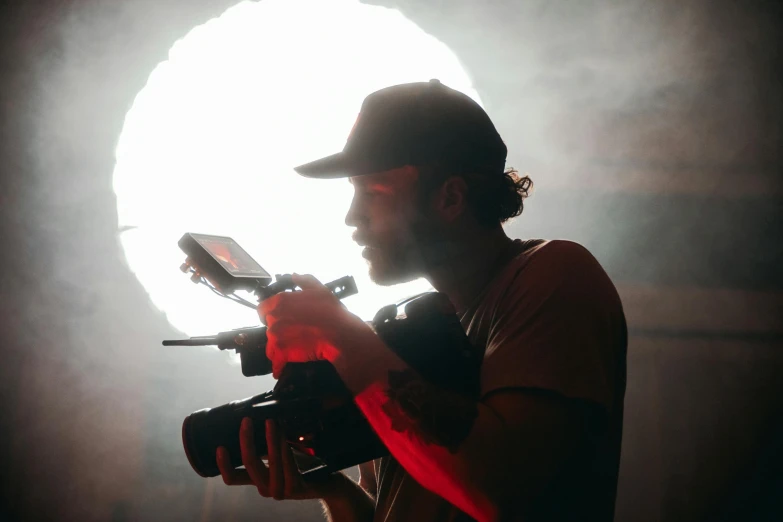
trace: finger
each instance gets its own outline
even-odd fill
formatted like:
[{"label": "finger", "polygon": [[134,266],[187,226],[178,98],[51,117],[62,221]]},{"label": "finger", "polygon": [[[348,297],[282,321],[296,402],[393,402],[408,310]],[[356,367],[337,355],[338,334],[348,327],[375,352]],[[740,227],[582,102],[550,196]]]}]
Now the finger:
[{"label": "finger", "polygon": [[271,333],[267,332],[267,342],[265,348],[265,354],[268,359],[273,362],[277,361],[281,362],[285,361],[286,355],[284,349],[285,345],[278,334],[279,330],[276,330]]},{"label": "finger", "polygon": [[265,354],[270,361],[274,361],[274,355],[276,351],[278,341],[276,331],[274,330],[270,333],[267,327],[266,337]]},{"label": "finger", "polygon": [[268,457],[270,477],[269,480],[269,491],[270,495],[277,500],[282,500],[284,497],[285,482],[284,481],[284,470],[282,464],[280,439],[276,423],[271,419],[266,419],[266,436],[268,448]]},{"label": "finger", "polygon": [[274,318],[267,317],[280,305],[280,300],[284,298],[287,295],[284,293],[278,293],[264,300],[258,305],[257,310],[260,319],[262,323],[268,326],[267,320],[273,320]]},{"label": "finger", "polygon": [[240,430],[240,445],[242,457],[242,461],[249,476],[257,487],[259,494],[266,497],[268,496],[269,471],[257,455],[254,438],[252,420],[249,418],[245,417],[242,422]]},{"label": "finger", "polygon": [[299,323],[284,318],[275,323],[275,327],[268,327],[266,334],[267,341],[265,351],[267,358],[273,359],[277,356],[291,362],[304,362],[309,360],[305,354],[317,352],[314,348],[325,336],[333,335],[334,327],[321,327]]},{"label": "finger", "polygon": [[[281,318],[282,319],[275,318],[272,324],[268,325],[266,334],[267,338],[267,350],[270,344],[274,347],[278,348],[283,348],[282,343],[287,338],[297,334],[302,327],[301,325],[289,319]],[[271,324],[273,316],[271,315],[267,317]]]},{"label": "finger", "polygon": [[234,469],[230,462],[230,457],[228,451],[225,447],[220,447],[217,449],[216,456],[217,464],[221,474],[221,476],[225,484],[230,486],[241,485],[252,485],[253,481],[249,476],[246,471]]},{"label": "finger", "polygon": [[300,274],[292,273],[292,281],[303,290],[314,289],[327,289],[317,278],[310,274]]},{"label": "finger", "polygon": [[284,493],[285,498],[293,498],[302,488],[302,478],[294,457],[291,447],[286,441],[284,436],[281,431],[279,440],[282,449],[281,454],[281,463],[284,470],[284,480],[285,484]]}]

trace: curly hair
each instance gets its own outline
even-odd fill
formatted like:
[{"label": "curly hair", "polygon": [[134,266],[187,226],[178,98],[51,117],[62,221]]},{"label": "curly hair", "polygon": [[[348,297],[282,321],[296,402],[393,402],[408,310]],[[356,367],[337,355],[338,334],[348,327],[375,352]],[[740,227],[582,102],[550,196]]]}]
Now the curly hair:
[{"label": "curly hair", "polygon": [[532,193],[533,183],[531,178],[527,175],[520,176],[517,170],[510,168],[504,170],[488,168],[479,169],[473,168],[446,167],[438,165],[419,167],[420,204],[426,203],[434,191],[447,180],[453,177],[461,177],[467,184],[467,202],[479,224],[486,227],[494,227],[520,215],[524,207],[524,200]]}]

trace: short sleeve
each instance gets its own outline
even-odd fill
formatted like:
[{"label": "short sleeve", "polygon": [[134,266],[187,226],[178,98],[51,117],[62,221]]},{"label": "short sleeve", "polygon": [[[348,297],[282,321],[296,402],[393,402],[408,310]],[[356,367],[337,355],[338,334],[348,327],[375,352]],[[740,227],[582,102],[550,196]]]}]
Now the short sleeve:
[{"label": "short sleeve", "polygon": [[532,256],[504,281],[505,288],[493,305],[493,321],[488,333],[485,355],[481,373],[482,396],[503,388],[531,388],[556,392],[566,397],[591,401],[603,406],[611,413],[623,372],[627,339],[626,325],[621,303],[615,287],[596,259],[583,246],[567,241],[551,241]]}]

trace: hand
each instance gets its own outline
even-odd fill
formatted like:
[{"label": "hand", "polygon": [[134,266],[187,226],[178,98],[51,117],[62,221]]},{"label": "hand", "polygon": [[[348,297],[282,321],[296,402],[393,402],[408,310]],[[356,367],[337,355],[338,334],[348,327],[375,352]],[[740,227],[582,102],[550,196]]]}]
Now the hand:
[{"label": "hand", "polygon": [[253,426],[249,417],[242,420],[240,431],[240,443],[242,459],[245,470],[235,469],[231,466],[229,455],[225,447],[217,448],[217,462],[224,482],[228,485],[255,485],[261,496],[278,500],[291,499],[298,500],[324,498],[338,493],[344,478],[341,473],[333,475],[324,481],[314,482],[306,482],[298,469],[291,449],[274,420],[267,420],[265,424],[268,453],[268,468],[257,455],[253,435]]},{"label": "hand", "polygon": [[333,362],[339,358],[350,358],[355,351],[354,347],[369,335],[376,336],[371,328],[358,317],[348,311],[332,292],[311,275],[292,274],[293,281],[303,291],[279,293],[262,302],[258,307],[259,318],[267,327],[266,355],[273,364],[273,377],[278,378],[286,362],[305,362],[323,360]]}]

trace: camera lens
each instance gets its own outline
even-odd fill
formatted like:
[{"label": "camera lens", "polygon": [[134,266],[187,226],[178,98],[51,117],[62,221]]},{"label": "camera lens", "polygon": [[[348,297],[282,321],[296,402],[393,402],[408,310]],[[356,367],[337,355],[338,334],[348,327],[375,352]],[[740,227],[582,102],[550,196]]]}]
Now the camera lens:
[{"label": "camera lens", "polygon": [[239,432],[242,419],[246,416],[253,418],[254,436],[257,454],[261,457],[267,453],[264,425],[264,419],[258,417],[258,413],[253,411],[252,405],[267,399],[267,393],[250,398],[225,404],[215,408],[199,410],[186,417],[182,426],[182,437],[184,449],[189,462],[194,470],[203,477],[214,477],[220,475],[216,459],[217,447],[224,446],[229,451],[231,465],[235,468],[242,465],[241,453],[239,443]]}]

